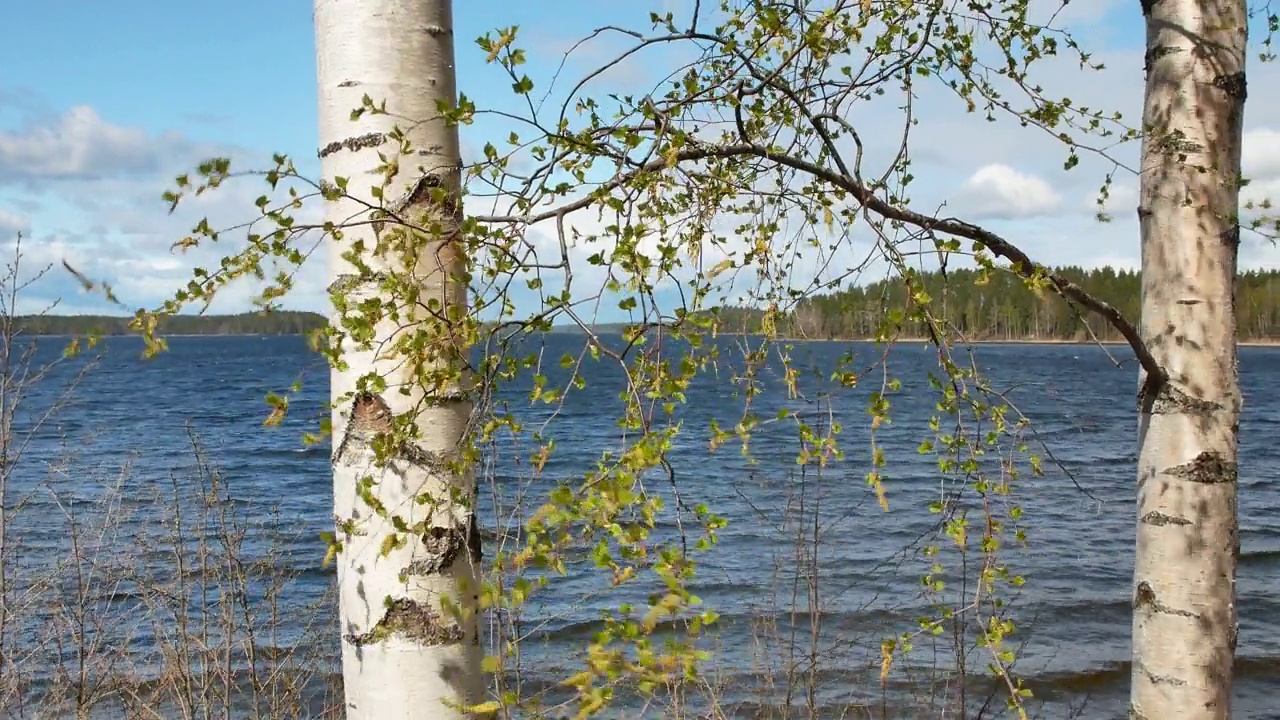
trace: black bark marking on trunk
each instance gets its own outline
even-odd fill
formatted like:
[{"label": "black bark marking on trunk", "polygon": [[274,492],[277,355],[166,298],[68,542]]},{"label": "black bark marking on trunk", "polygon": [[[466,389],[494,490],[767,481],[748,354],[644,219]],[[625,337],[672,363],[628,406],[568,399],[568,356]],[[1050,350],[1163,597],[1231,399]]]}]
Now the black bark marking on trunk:
[{"label": "black bark marking on trunk", "polygon": [[1155,597],[1154,592],[1149,583],[1142,581],[1137,585],[1134,603],[1134,607],[1141,607],[1155,602]]},{"label": "black bark marking on trunk", "polygon": [[465,391],[458,390],[442,392],[426,396],[421,399],[421,404],[430,407],[442,407],[450,405],[468,403],[471,399],[471,395]]},{"label": "black bark marking on trunk", "polygon": [[1154,7],[1162,0],[1140,0],[1140,3],[1144,17],[1149,16]]},{"label": "black bark marking on trunk", "polygon": [[425,449],[413,444],[406,443],[397,449],[394,455],[403,459],[416,467],[436,475],[453,474],[452,462],[448,458],[439,453]]},{"label": "black bark marking on trunk", "polygon": [[1143,516],[1140,520],[1142,523],[1154,526],[1166,526],[1170,525],[1183,526],[1192,524],[1191,520],[1182,517],[1172,516],[1156,511],[1151,511]]},{"label": "black bark marking on trunk", "polygon": [[376,147],[386,142],[387,138],[385,134],[376,132],[371,132],[363,135],[329,143],[318,151],[318,158],[324,158],[341,150],[346,149],[352,151]]},{"label": "black bark marking on trunk", "polygon": [[1204,301],[1197,299],[1180,299],[1176,301],[1176,304],[1183,305],[1191,306],[1198,305]]},{"label": "black bark marking on trunk", "polygon": [[1233,73],[1216,76],[1213,81],[1213,85],[1222,90],[1230,97],[1238,101],[1239,104],[1243,104],[1247,97],[1247,84],[1246,75],[1244,71]]},{"label": "black bark marking on trunk", "polygon": [[1174,608],[1160,603],[1151,585],[1145,581],[1140,581],[1137,586],[1133,603],[1134,610],[1145,610],[1155,614],[1162,614],[1193,618],[1200,617],[1195,612]]},{"label": "black bark marking on trunk", "polygon": [[1134,704],[1131,702],[1129,706],[1127,720],[1148,720],[1147,716]]},{"label": "black bark marking on trunk", "polygon": [[1238,250],[1240,243],[1240,230],[1239,225],[1233,225],[1231,228],[1223,232],[1220,238],[1224,245],[1233,250]]},{"label": "black bark marking on trunk", "polygon": [[472,562],[479,563],[482,559],[482,539],[478,525],[473,512],[470,516],[468,536],[468,547]]},{"label": "black bark marking on trunk", "polygon": [[445,527],[432,527],[422,536],[423,550],[425,556],[411,562],[406,568],[406,573],[410,575],[437,575],[449,569],[462,552],[466,552],[472,560],[479,560],[479,535],[474,514],[472,512],[463,526]]},{"label": "black bark marking on trunk", "polygon": [[1203,484],[1218,484],[1233,483],[1237,482],[1238,468],[1237,463],[1227,460],[1223,454],[1217,452],[1205,451],[1196,456],[1191,462],[1169,468],[1164,473],[1192,482]]},{"label": "black bark marking on trunk", "polygon": [[353,273],[341,274],[327,287],[327,291],[331,294],[349,292],[363,285],[377,283],[381,283],[387,280],[389,276],[384,273],[379,272],[367,275]]},{"label": "black bark marking on trunk", "polygon": [[1137,405],[1140,413],[1152,413],[1162,392],[1170,385],[1166,374],[1155,375],[1148,373],[1137,394]]},{"label": "black bark marking on trunk", "polygon": [[1164,46],[1157,46],[1147,50],[1144,56],[1144,71],[1149,72],[1153,64],[1163,57],[1180,51],[1180,48]]},{"label": "black bark marking on trunk", "polygon": [[1146,387],[1139,394],[1139,409],[1143,412],[1154,414],[1185,414],[1205,416],[1223,409],[1220,404],[1191,397],[1168,382],[1164,382],[1152,396]]},{"label": "black bark marking on trunk", "polygon": [[441,179],[433,174],[425,174],[417,179],[405,194],[396,202],[390,208],[393,213],[398,214],[415,205],[428,202],[431,198],[432,191],[443,186]]},{"label": "black bark marking on trunk", "polygon": [[346,80],[339,83],[338,86],[340,88],[345,88],[358,86],[360,83],[354,80]]},{"label": "black bark marking on trunk", "polygon": [[1139,470],[1137,480],[1136,487],[1138,491],[1141,491],[1152,478],[1156,477],[1158,473],[1154,468],[1145,467]]},{"label": "black bark marking on trunk", "polygon": [[1183,132],[1179,130],[1175,130],[1157,136],[1155,144],[1157,150],[1168,157],[1175,158],[1179,164],[1185,163],[1189,155],[1204,152],[1204,146],[1192,140],[1188,140]]},{"label": "black bark marking on trunk", "polygon": [[398,598],[389,603],[383,616],[369,631],[362,633],[348,633],[343,638],[359,648],[384,641],[393,636],[400,636],[426,646],[434,646],[461,643],[465,638],[464,630],[453,623],[444,621],[442,617],[426,606],[407,598]]},{"label": "black bark marking on trunk", "polygon": [[1134,664],[1148,679],[1153,684],[1160,685],[1183,686],[1187,684],[1185,680],[1178,677],[1157,675],[1146,667],[1143,663],[1138,662]]},{"label": "black bark marking on trunk", "polygon": [[460,226],[463,219],[463,209],[460,195],[450,189],[441,197],[438,191],[448,188],[445,178],[436,173],[447,173],[460,170],[462,166],[436,168],[436,172],[423,174],[414,183],[398,200],[388,206],[389,213],[398,216],[411,207],[422,205],[435,205],[442,216],[451,216]]}]

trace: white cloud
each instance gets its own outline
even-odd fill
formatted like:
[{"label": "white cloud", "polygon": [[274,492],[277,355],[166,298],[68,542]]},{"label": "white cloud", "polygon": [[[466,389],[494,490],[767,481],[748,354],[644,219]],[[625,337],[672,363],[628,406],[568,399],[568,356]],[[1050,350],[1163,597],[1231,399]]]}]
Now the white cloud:
[{"label": "white cloud", "polygon": [[7,239],[20,233],[25,234],[29,234],[31,229],[31,223],[29,218],[25,216],[0,210],[0,241]]},{"label": "white cloud", "polygon": [[1256,181],[1264,181],[1280,177],[1280,132],[1269,127],[1258,127],[1245,132],[1243,140],[1242,170],[1246,178]]},{"label": "white cloud", "polygon": [[[252,217],[260,184],[236,182],[168,217],[158,196],[172,177],[219,148],[178,133],[158,134],[106,119],[91,107],[78,107],[56,116],[43,109],[0,133],[0,184],[25,190],[40,209],[19,208],[4,197],[7,215],[0,214],[0,232],[18,223],[39,232],[41,260],[74,257],[98,277],[112,279],[128,302],[153,303],[186,281],[192,265],[215,266],[220,255],[234,252],[241,236],[227,235],[223,247],[203,248],[187,255],[173,255],[169,248],[204,214],[214,226],[225,227]],[[966,113],[962,101],[939,82],[917,81],[912,112],[919,125],[911,131],[912,207],[981,223],[1046,263],[1135,267],[1138,256],[1136,177],[1108,160],[1084,151],[1079,167],[1068,173],[1061,168],[1067,150],[1053,135],[1004,117],[989,123],[982,112]],[[1142,51],[1107,51],[1105,20],[1138,8],[1112,0],[1076,0],[1068,8],[1070,22],[1085,29],[1076,36],[1108,70],[1084,72],[1068,54],[1038,62],[1032,77],[1048,97],[1071,97],[1075,105],[1123,112],[1126,122],[1136,125],[1142,96]],[[1280,129],[1280,95],[1253,93],[1248,103],[1244,166],[1254,182],[1245,197],[1280,197]],[[877,177],[896,148],[905,120],[902,97],[888,96],[857,104],[845,119],[859,127],[866,142],[865,176]],[[840,275],[862,264],[874,236],[859,223],[848,238],[828,237],[837,248],[820,253],[803,247],[792,270],[793,284]],[[666,51],[649,54],[583,93],[603,100],[603,91],[621,84],[641,94],[650,78],[663,77],[686,57]],[[605,281],[605,271],[585,262],[590,254],[613,247],[605,237],[595,243],[577,242],[569,249],[576,285],[585,296],[597,293]],[[553,89],[563,95],[591,64],[616,51],[609,35],[576,52]],[[485,142],[504,139],[512,129],[490,115],[462,131],[472,160]],[[305,285],[289,306],[323,309],[323,256],[308,265]],[[541,262],[556,262],[561,252],[553,223],[530,230],[525,242],[537,249]],[[1242,265],[1280,265],[1280,250],[1256,243],[1242,247]],[[1117,180],[1104,207],[1116,220],[1105,224],[1094,221],[1096,191],[1106,173],[1114,171]],[[600,235],[612,219],[582,213],[567,222],[582,235]],[[484,82],[473,82],[469,93],[482,106],[504,96],[507,82],[495,82],[489,95]],[[1251,68],[1251,85],[1265,87],[1280,81],[1280,68],[1264,64]],[[563,52],[537,43],[539,54],[554,61],[543,76],[530,69],[541,95]],[[746,242],[726,231],[740,219],[723,217],[717,224],[731,236],[728,250],[707,252],[706,263],[711,265]],[[218,309],[242,310],[253,288],[245,286],[229,293]],[[1137,142],[1110,149],[1117,163],[1136,166]],[[1033,0],[1040,17],[1060,9],[1059,0]],[[789,220],[775,242],[785,245],[801,228]],[[526,22],[541,43],[541,33],[577,31]],[[544,273],[546,291],[558,290],[558,273]],[[671,0],[672,9],[687,16],[692,2]],[[458,56],[483,71],[473,49]],[[921,244],[919,262],[930,263],[930,244]],[[655,251],[656,238],[643,240],[642,249]],[[1015,92],[1005,96],[1014,104],[1027,102]],[[740,285],[753,282],[748,270]]]},{"label": "white cloud", "polygon": [[1024,218],[1050,214],[1061,206],[1062,198],[1043,178],[1021,172],[1005,164],[988,164],[975,171],[961,188],[956,198],[959,208],[976,218],[999,219]]},{"label": "white cloud", "polygon": [[1242,205],[1248,203],[1258,204],[1267,202],[1280,203],[1280,178],[1253,180],[1240,191],[1240,197]]},{"label": "white cloud", "polygon": [[106,121],[91,107],[76,106],[57,117],[32,120],[18,130],[0,132],[0,183],[60,179],[88,179],[125,176],[154,172],[176,157],[190,154],[195,147],[175,132],[152,137],[140,129],[120,126]]},{"label": "white cloud", "polygon": [[1080,202],[1079,209],[1089,213],[1096,213],[1101,211],[1107,214],[1123,217],[1129,217],[1136,213],[1138,202],[1138,189],[1135,181],[1118,181],[1112,183],[1107,191],[1107,195],[1101,206],[1097,202],[1100,196],[1100,189],[1094,189],[1082,195]]},{"label": "white cloud", "polygon": [[[79,106],[57,115],[42,107],[27,114],[8,130],[0,130],[0,180],[6,206],[24,208],[26,216],[0,210],[0,247],[12,253],[13,230],[24,230],[23,261],[27,271],[50,270],[24,293],[30,296],[24,307],[31,309],[61,298],[63,306],[119,313],[123,308],[109,306],[98,296],[85,294],[61,263],[68,262],[91,279],[110,283],[123,303],[133,307],[157,305],[192,280],[192,268],[218,269],[222,257],[239,252],[248,230],[241,228],[186,252],[173,249],[205,217],[213,228],[230,228],[261,216],[253,201],[263,194],[279,199],[286,188],[271,193],[260,177],[236,178],[198,197],[190,195],[170,214],[161,193],[173,187],[173,176],[192,171],[197,163],[213,156],[231,156],[234,166],[263,167],[266,159],[231,147],[202,142],[177,132],[153,133],[105,120],[94,108]],[[324,252],[303,268],[296,294],[288,300],[289,307],[324,308]],[[217,313],[247,310],[262,283],[248,278],[233,284],[220,294],[211,309]],[[314,202],[295,213],[300,223],[318,221],[320,202]],[[38,102],[19,107],[38,108]]]},{"label": "white cloud", "polygon": [[[155,306],[189,283],[194,267],[217,270],[223,256],[235,254],[243,247],[248,229],[227,230],[216,243],[203,239],[200,245],[185,251],[174,247],[206,216],[214,228],[228,228],[259,216],[253,200],[265,190],[255,178],[238,179],[202,196],[185,201],[170,215],[159,198],[167,183],[160,179],[112,182],[104,180],[67,181],[59,185],[65,190],[50,217],[24,244],[25,263],[30,268],[53,266],[50,272],[29,290],[41,303],[60,296],[81,305],[94,302],[95,297],[84,295],[61,265],[64,260],[91,279],[110,283],[120,300],[130,307]],[[303,266],[297,288],[287,304],[291,308],[318,309],[324,308],[324,252]],[[246,277],[221,292],[211,309],[216,312],[240,312],[249,308],[262,283]],[[299,224],[316,221],[320,203],[312,203],[296,214]],[[73,200],[83,193],[98,198],[98,202],[79,204]],[[124,309],[99,303],[99,311],[118,313]]]}]

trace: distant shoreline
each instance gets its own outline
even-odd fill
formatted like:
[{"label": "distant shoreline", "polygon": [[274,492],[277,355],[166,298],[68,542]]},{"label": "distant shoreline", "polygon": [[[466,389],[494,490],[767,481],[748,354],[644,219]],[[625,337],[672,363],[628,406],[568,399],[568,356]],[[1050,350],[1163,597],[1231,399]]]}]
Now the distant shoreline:
[{"label": "distant shoreline", "polygon": [[[163,338],[237,338],[260,337],[305,337],[309,333],[176,333],[168,333],[159,330],[156,335]],[[56,333],[52,332],[46,333],[32,332],[23,330],[19,336],[47,338],[65,338],[69,339],[86,336],[91,333]],[[97,339],[118,338],[133,338],[142,339],[142,335],[137,333],[112,333],[108,334],[99,334]]]},{"label": "distant shoreline", "polygon": [[[1085,346],[1089,345],[1128,346],[1128,342],[1121,340],[1091,340],[1026,338],[1024,339],[973,339],[953,342],[959,345],[1070,345]],[[877,341],[873,338],[825,338],[781,337],[777,342],[806,342],[829,343],[849,342],[856,343],[873,343]],[[1240,347],[1280,347],[1280,338],[1239,340],[1236,344]],[[899,337],[890,341],[894,343],[927,344],[931,342],[928,338],[919,337]]]},{"label": "distant shoreline", "polygon": [[[1089,345],[1126,346],[1127,342],[1120,340],[1086,340],[1045,338],[989,339],[953,340],[956,345],[1065,345],[1084,346]],[[311,331],[297,332],[164,332],[161,327],[157,335],[168,338],[232,338],[255,337],[305,337]],[[875,338],[831,338],[787,336],[777,338],[775,342],[794,343],[876,343]],[[23,329],[20,334],[30,337],[61,338],[72,338],[88,334],[71,332],[41,332]],[[1280,338],[1255,339],[1238,340],[1237,347],[1280,347]],[[571,328],[554,328],[545,334],[587,336],[577,326]],[[931,341],[923,337],[899,337],[891,340],[892,343],[927,344]],[[100,338],[119,337],[142,338],[137,332],[101,333]],[[726,332],[719,335],[734,336],[744,334],[737,332]],[[752,336],[760,336],[756,333],[745,333]]]}]

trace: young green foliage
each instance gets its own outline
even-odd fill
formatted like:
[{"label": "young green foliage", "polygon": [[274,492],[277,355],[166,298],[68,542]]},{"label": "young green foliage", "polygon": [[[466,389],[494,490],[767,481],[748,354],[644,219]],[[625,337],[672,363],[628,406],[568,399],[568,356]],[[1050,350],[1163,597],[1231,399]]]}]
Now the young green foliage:
[{"label": "young green foliage", "polygon": [[[460,216],[457,272],[470,291],[465,315],[422,298],[411,264],[442,232],[430,218],[404,216],[378,191],[371,221],[380,229],[374,255],[398,258],[398,270],[373,269],[353,252],[351,286],[331,287],[332,324],[313,340],[334,367],[344,367],[343,351],[372,351],[381,325],[401,328],[379,354],[405,362],[424,397],[463,391],[476,405],[465,448],[447,461],[451,472],[472,472],[500,438],[521,438],[534,446],[528,466],[541,474],[560,450],[549,424],[532,427],[494,401],[500,387],[528,377],[531,404],[555,413],[585,388],[592,362],[619,366],[617,444],[575,479],[564,479],[519,519],[518,541],[490,554],[479,602],[484,612],[510,618],[569,570],[597,573],[620,599],[581,657],[581,670],[563,679],[580,716],[612,716],[611,704],[627,693],[670,701],[697,685],[718,615],[694,593],[699,556],[713,550],[727,522],[684,485],[672,452],[679,441],[693,438],[713,452],[732,444],[750,458],[752,435],[767,423],[792,422],[798,439],[796,466],[817,472],[855,458],[867,461],[866,485],[883,512],[893,507],[894,465],[880,441],[902,385],[880,362],[860,369],[852,356],[817,380],[848,388],[876,386],[868,398],[865,448],[841,441],[848,428],[785,412],[762,418],[755,401],[771,382],[796,399],[817,388],[792,358],[805,298],[855,278],[865,263],[850,260],[851,236],[869,239],[904,291],[902,304],[885,306],[870,337],[888,351],[906,325],[923,330],[938,359],[928,383],[938,402],[919,452],[936,456],[943,496],[924,511],[937,515],[936,540],[922,549],[922,586],[934,609],[913,631],[882,639],[882,681],[921,638],[973,627],[1012,708],[1022,717],[1028,692],[1014,675],[1016,625],[1008,609],[1023,580],[1011,564],[1012,549],[1027,540],[1016,496],[1019,479],[1042,468],[1022,436],[1028,424],[952,346],[958,338],[935,315],[937,305],[909,261],[909,244],[926,244],[940,259],[967,254],[978,266],[977,280],[1010,270],[1034,289],[1058,294],[1112,324],[1145,365],[1150,358],[1131,324],[1107,304],[1038,264],[1010,241],[966,221],[936,217],[910,206],[912,97],[921,84],[945,86],[957,99],[957,110],[1037,127],[1063,141],[1068,169],[1086,155],[1139,136],[1119,115],[1051,96],[1034,81],[1036,62],[1065,52],[1092,63],[1070,34],[1041,23],[1028,0],[956,10],[943,3],[834,2],[726,2],[683,19],[654,13],[650,28],[598,30],[624,48],[551,107],[534,99],[544,80],[530,77],[518,27],[504,28],[476,40],[484,61],[500,68],[525,111],[517,131],[486,139],[481,157],[467,166],[463,201],[506,209]],[[198,269],[168,303],[136,314],[150,352],[163,350],[156,319],[207,302],[230,283],[250,278],[263,283],[259,303],[272,308],[292,289],[295,269],[346,227],[298,222],[301,206],[349,198],[347,178],[306,179],[286,156],[264,171],[235,172],[227,159],[209,161],[165,196],[172,206],[231,181],[257,177],[268,186],[238,248],[214,270]],[[647,93],[585,94],[587,78],[676,46],[686,59]],[[519,636],[503,631],[491,643],[485,670],[494,674],[491,713],[537,710],[542,699],[507,681],[519,654]],[[739,417],[692,428],[684,419],[691,386],[715,375],[732,382],[742,407]],[[890,157],[868,160],[889,133],[855,125],[856,109],[890,95],[902,98],[901,126]],[[413,450],[418,439],[413,409],[391,418],[372,444],[381,462]],[[548,359],[527,342],[560,321],[576,325],[585,333],[581,354]],[[399,161],[417,150],[397,131],[384,140],[383,187],[404,172]],[[440,114],[458,125],[512,113],[483,107],[464,94]],[[595,330],[589,313],[605,301],[630,318],[616,343]],[[362,378],[344,403],[387,392],[387,380],[375,373]],[[184,249],[226,239],[204,221],[176,245]],[[341,522],[326,542],[339,554],[356,529]],[[287,395],[272,395],[267,423],[278,423],[288,410]],[[366,97],[353,117],[387,112],[382,99]],[[559,256],[548,259],[530,235],[549,232]],[[368,487],[360,488],[372,512],[395,519]],[[401,521],[386,550],[422,529]],[[570,373],[563,387],[547,380],[553,365]],[[659,532],[665,518],[675,518],[678,533]],[[736,334],[741,345],[731,358],[725,341]],[[978,568],[949,585],[955,568]],[[517,287],[537,301],[516,302]]]}]

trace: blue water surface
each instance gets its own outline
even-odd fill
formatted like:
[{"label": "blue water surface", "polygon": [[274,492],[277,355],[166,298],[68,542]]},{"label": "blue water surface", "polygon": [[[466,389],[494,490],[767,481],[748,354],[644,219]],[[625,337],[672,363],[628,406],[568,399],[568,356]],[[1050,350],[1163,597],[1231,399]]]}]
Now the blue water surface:
[{"label": "blue water surface", "polygon": [[[779,660],[779,641],[799,643],[791,655],[820,657],[812,677],[825,707],[874,702],[887,691],[879,680],[880,640],[913,627],[914,617],[930,611],[919,580],[929,567],[919,550],[939,540],[929,503],[951,499],[969,509],[971,533],[981,533],[980,505],[938,470],[937,456],[918,452],[939,398],[927,380],[937,370],[936,353],[922,344],[900,344],[888,352],[870,343],[797,343],[788,353],[800,373],[799,393],[788,393],[776,355],[758,368],[760,393],[750,399],[750,412],[767,421],[784,409],[821,429],[840,424],[844,457],[819,472],[797,468],[797,424],[786,419],[763,423],[754,433],[748,458],[733,441],[712,454],[707,447],[711,420],[732,429],[747,405],[741,352],[724,340],[722,361],[690,388],[671,458],[673,474],[649,476],[646,485],[670,500],[660,532],[672,537],[693,520],[687,513],[677,525],[675,507],[705,503],[729,521],[716,548],[701,557],[696,592],[720,614],[713,670],[744,714],[769,701],[759,696],[758,666]],[[333,581],[318,535],[332,526],[328,447],[304,447],[300,434],[321,415],[328,390],[326,365],[296,337],[180,337],[158,358],[144,362],[137,339],[109,338],[63,408],[37,431],[18,474],[29,484],[48,481],[59,467],[77,467],[85,500],[127,467],[130,485],[168,488],[192,476],[191,432],[200,439],[241,514],[252,523],[276,518],[295,530],[272,557],[295,576],[281,601],[299,626]],[[1032,421],[1029,448],[1043,457],[1045,476],[1017,479],[1013,498],[1025,511],[1026,547],[1009,551],[1008,563],[1027,580],[1013,604],[1020,646],[1017,670],[1051,718],[1088,699],[1083,717],[1120,717],[1127,692],[1136,435],[1136,368],[1121,349],[1079,345],[991,345],[972,350],[985,379]],[[1266,717],[1280,683],[1280,496],[1274,480],[1280,472],[1280,349],[1242,348],[1239,361],[1245,396],[1239,472],[1241,543],[1236,717]],[[626,437],[617,424],[623,375],[609,360],[576,366],[587,382],[556,408],[529,405],[527,380],[498,390],[497,399],[525,423],[556,439],[557,451],[537,478],[526,460],[537,445],[529,439],[495,441],[480,487],[490,551],[521,496],[527,508],[538,505],[557,480],[579,478],[607,450],[617,450]],[[574,673],[581,650],[621,595],[604,591],[604,576],[576,565],[531,601],[520,623],[528,635],[525,677],[533,685]],[[889,510],[882,510],[864,477],[871,468],[870,392],[887,391],[892,421],[874,436],[888,463],[883,470]],[[75,360],[36,384],[15,428],[20,432],[67,387],[85,360]],[[550,384],[563,386],[570,375],[559,359],[581,354],[583,338],[559,333],[541,339]],[[60,533],[35,522],[21,527],[24,554],[59,553]],[[297,381],[303,389],[291,399],[290,419],[280,427],[264,427],[266,393],[284,391]],[[849,369],[865,373],[853,389],[833,386],[829,373],[851,354]],[[954,554],[946,556],[950,592],[970,593]],[[797,556],[797,533],[816,528],[821,542]],[[64,341],[45,337],[39,356],[56,356]],[[981,675],[989,658],[971,648],[971,666]],[[917,658],[926,667],[931,645],[920,639]]]}]

